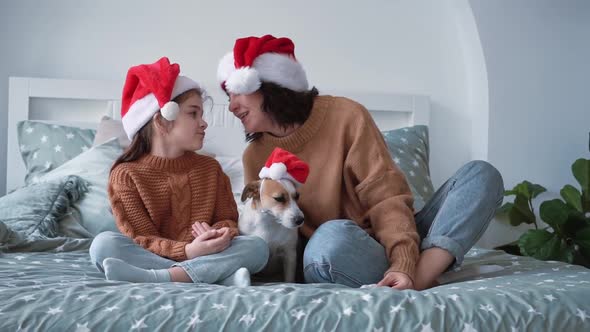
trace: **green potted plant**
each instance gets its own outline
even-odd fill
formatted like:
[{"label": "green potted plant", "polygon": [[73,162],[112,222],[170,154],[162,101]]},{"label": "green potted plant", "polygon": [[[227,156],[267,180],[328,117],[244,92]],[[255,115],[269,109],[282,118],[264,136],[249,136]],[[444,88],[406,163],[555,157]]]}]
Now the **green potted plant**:
[{"label": "green potted plant", "polygon": [[519,183],[511,190],[506,190],[504,196],[514,196],[513,202],[505,203],[499,210],[499,214],[506,214],[511,225],[531,224],[535,227],[523,233],[517,241],[497,248],[513,254],[529,256],[542,260],[554,260],[583,265],[590,268],[590,160],[581,158],[575,161],[572,166],[572,172],[580,186],[580,190],[572,185],[565,185],[560,192],[561,198],[553,199],[542,202],[539,207],[539,216],[548,226],[541,228],[534,210],[532,202],[540,194],[546,191],[543,186],[526,181]]}]

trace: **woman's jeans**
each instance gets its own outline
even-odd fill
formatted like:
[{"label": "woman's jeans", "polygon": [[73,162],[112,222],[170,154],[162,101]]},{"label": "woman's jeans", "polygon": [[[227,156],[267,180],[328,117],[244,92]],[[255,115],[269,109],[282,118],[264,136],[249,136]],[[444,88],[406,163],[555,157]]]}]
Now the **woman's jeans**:
[{"label": "woman's jeans", "polygon": [[[493,166],[483,161],[473,161],[464,166],[442,186],[415,216],[416,227],[421,239],[420,251],[435,247],[442,248],[450,253],[455,259],[454,267],[462,263],[464,256],[482,235],[502,202],[504,189],[501,175]],[[336,283],[352,287],[379,282],[390,265],[383,246],[370,236],[354,222],[349,220],[331,220],[321,225],[314,233],[305,247],[303,257],[303,271],[305,282],[312,283]]]},{"label": "woman's jeans", "polygon": [[155,254],[134,243],[132,239],[122,234],[110,231],[97,234],[89,250],[92,261],[99,270],[104,273],[103,260],[110,257],[117,258],[137,267],[145,269],[167,269],[177,266],[182,268],[194,283],[206,283],[211,284],[223,280],[242,267],[247,268],[251,274],[258,272],[266,265],[269,255],[269,250],[265,241],[258,237],[250,236],[238,236],[233,239],[230,246],[222,252],[179,262],[168,259]]}]

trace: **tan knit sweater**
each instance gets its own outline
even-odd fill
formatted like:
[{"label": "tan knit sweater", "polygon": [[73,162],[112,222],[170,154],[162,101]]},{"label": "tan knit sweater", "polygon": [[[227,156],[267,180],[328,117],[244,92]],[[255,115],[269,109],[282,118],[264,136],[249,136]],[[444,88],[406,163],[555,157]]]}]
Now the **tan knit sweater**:
[{"label": "tan knit sweater", "polygon": [[387,272],[397,271],[405,273],[413,279],[415,267],[419,254],[418,246],[419,240],[413,216],[413,200],[409,186],[403,174],[393,162],[382,136],[368,112],[362,105],[345,98],[326,96],[317,96],[311,114],[307,121],[293,133],[285,137],[279,138],[266,133],[261,137],[248,145],[243,156],[246,183],[258,178],[258,173],[273,149],[279,147],[290,151],[309,164],[310,173],[306,183],[301,187],[299,204],[305,215],[305,222],[301,229],[303,235],[309,238],[322,223],[335,219],[351,219],[373,236],[384,246],[391,265]]},{"label": "tan knit sweater", "polygon": [[177,261],[187,260],[184,247],[194,239],[191,233],[191,225],[196,222],[206,222],[216,228],[231,227],[233,235],[237,234],[237,208],[232,194],[229,180],[215,159],[188,151],[181,157],[174,159],[167,159],[148,154],[136,161],[119,164],[110,174],[108,192],[117,226],[122,233],[133,239],[135,243],[158,255]]}]

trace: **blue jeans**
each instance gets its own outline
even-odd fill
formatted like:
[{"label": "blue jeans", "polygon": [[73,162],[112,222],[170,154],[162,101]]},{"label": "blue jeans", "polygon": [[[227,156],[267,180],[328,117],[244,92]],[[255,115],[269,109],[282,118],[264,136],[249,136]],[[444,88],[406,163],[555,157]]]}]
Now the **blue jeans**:
[{"label": "blue jeans", "polygon": [[219,253],[199,257],[189,260],[178,262],[157,255],[136,244],[131,238],[119,233],[108,231],[97,235],[93,241],[89,250],[92,262],[104,274],[103,260],[110,257],[121,259],[129,264],[145,269],[166,269],[177,266],[182,268],[194,283],[206,283],[211,284],[224,279],[241,267],[246,267],[251,274],[258,272],[266,265],[269,255],[269,250],[265,241],[258,237],[248,236],[237,236],[232,241],[230,247]]},{"label": "blue jeans", "polygon": [[[483,161],[473,161],[468,163],[438,189],[433,196],[415,216],[416,227],[421,239],[420,251],[435,247],[446,249],[455,259],[454,267],[462,263],[464,256],[482,235],[502,202],[504,189],[501,175],[492,165]],[[311,283],[335,283],[353,287],[379,282],[390,265],[383,246],[351,220],[331,220],[321,225],[314,233],[305,247],[303,257],[304,281]]]}]

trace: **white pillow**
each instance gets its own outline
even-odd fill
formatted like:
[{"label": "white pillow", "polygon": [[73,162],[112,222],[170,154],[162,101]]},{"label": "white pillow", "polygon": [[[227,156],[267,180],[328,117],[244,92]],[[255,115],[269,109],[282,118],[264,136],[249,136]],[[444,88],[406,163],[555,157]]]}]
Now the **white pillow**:
[{"label": "white pillow", "polygon": [[241,203],[240,199],[242,191],[244,186],[244,174],[241,157],[223,156],[214,157],[220,164],[224,173],[229,177],[231,185],[234,198],[239,207]]},{"label": "white pillow", "polygon": [[111,167],[114,162],[122,153],[122,149],[119,144],[117,139],[113,138],[102,144],[94,147],[72,159],[50,172],[41,177],[39,181],[48,181],[60,178],[69,175],[77,175],[89,182],[90,186],[88,191],[83,198],[78,201],[74,206],[75,211],[70,215],[68,220],[62,220],[64,225],[73,224],[73,220],[79,215],[79,222],[91,235],[96,235],[103,231],[118,231],[110,207],[110,202],[108,198],[107,191],[108,180]]},{"label": "white pillow", "polygon": [[103,116],[98,126],[94,139],[93,146],[97,146],[117,136],[120,145],[123,149],[128,147],[131,143],[123,129],[122,122],[118,120],[115,120],[107,116]]}]

